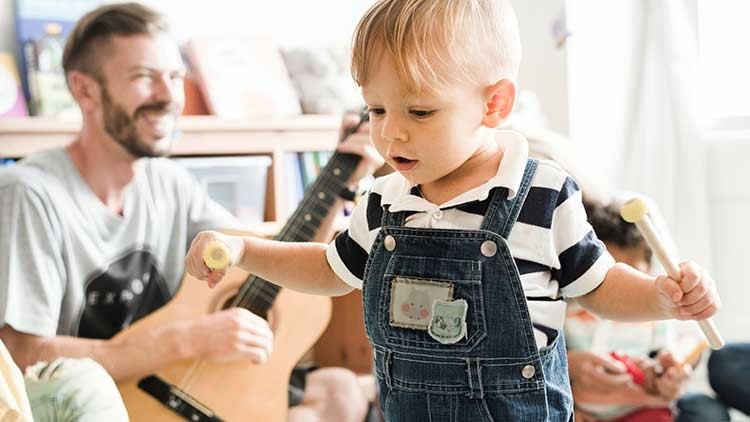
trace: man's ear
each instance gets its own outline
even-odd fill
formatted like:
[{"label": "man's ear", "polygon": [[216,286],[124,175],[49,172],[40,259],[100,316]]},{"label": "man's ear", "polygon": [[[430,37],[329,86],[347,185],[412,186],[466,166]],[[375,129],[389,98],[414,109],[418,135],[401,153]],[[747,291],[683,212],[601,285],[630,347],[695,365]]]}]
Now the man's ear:
[{"label": "man's ear", "polygon": [[490,128],[495,128],[505,121],[512,111],[514,106],[516,95],[516,87],[514,82],[509,79],[503,79],[485,89],[485,95],[486,98],[485,111],[482,122],[483,125]]},{"label": "man's ear", "polygon": [[81,108],[82,112],[90,111],[100,106],[101,100],[101,87],[99,81],[90,75],[82,72],[73,70],[67,76],[68,84],[72,95]]}]

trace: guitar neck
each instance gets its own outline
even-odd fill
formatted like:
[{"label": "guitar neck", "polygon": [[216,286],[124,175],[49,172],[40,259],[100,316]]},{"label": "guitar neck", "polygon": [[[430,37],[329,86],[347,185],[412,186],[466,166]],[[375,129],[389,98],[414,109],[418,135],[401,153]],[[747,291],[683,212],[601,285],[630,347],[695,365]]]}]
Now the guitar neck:
[{"label": "guitar neck", "polygon": [[[289,242],[307,242],[312,240],[323,222],[338,199],[339,192],[346,187],[347,182],[361,160],[360,156],[353,154],[336,152],[331,158],[315,180],[305,193],[300,203],[274,240]],[[258,315],[266,316],[280,290],[279,286],[256,276],[251,276],[243,284],[232,306],[239,306],[245,308]]]}]

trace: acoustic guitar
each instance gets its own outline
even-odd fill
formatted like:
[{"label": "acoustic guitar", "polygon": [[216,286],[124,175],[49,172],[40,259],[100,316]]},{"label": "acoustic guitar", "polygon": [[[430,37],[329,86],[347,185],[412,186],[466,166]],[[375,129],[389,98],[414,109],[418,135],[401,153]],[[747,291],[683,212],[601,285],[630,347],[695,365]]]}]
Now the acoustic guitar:
[{"label": "acoustic guitar", "polygon": [[[330,298],[303,294],[282,288],[234,267],[214,290],[209,289],[205,283],[186,276],[175,296],[164,306],[117,334],[115,339],[124,339],[150,329],[179,321],[191,320],[205,314],[234,306],[241,306],[267,319],[274,333],[273,353],[264,364],[255,364],[249,361],[217,362],[202,360],[179,361],[152,374],[148,374],[118,385],[132,422],[171,421],[286,421],[288,401],[288,382],[291,371],[305,352],[311,348],[327,326],[331,313]],[[356,155],[336,152],[305,194],[301,202],[275,240],[299,242],[311,241],[362,157]],[[368,118],[362,113],[359,124],[345,132],[343,138],[354,132]]]}]

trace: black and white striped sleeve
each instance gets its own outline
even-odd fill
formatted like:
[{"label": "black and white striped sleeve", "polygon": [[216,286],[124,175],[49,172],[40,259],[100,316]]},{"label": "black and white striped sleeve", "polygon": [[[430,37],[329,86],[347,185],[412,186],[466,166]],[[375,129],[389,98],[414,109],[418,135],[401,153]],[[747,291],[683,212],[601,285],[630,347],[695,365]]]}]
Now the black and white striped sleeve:
[{"label": "black and white striped sleeve", "polygon": [[358,202],[351,215],[348,229],[340,233],[329,245],[326,252],[327,259],[329,264],[338,277],[351,286],[358,289],[362,288],[364,270],[373,239],[368,221],[368,214],[372,213],[369,209],[375,207],[380,207],[380,195],[369,193]]},{"label": "black and white striped sleeve", "polygon": [[575,297],[584,295],[590,292],[600,285],[614,262],[604,245],[596,236],[587,219],[585,210],[583,206],[581,192],[578,186],[572,178],[568,176],[563,183],[558,195],[552,221],[553,239],[559,262],[559,268],[554,269],[552,275],[558,282],[563,295],[567,297]]}]

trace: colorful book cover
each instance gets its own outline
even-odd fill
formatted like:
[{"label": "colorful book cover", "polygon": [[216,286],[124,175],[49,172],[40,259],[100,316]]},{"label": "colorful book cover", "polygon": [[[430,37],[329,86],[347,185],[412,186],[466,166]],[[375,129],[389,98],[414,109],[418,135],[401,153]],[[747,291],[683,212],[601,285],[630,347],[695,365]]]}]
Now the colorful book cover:
[{"label": "colorful book cover", "polygon": [[0,52],[0,118],[4,117],[27,116],[28,114],[17,69],[15,60],[10,53]]},{"label": "colorful book cover", "polygon": [[79,114],[78,108],[68,91],[62,66],[62,55],[67,35],[73,28],[78,18],[104,2],[103,0],[16,0],[16,25],[21,65],[21,77],[26,98],[32,115],[41,116],[73,116]]}]

